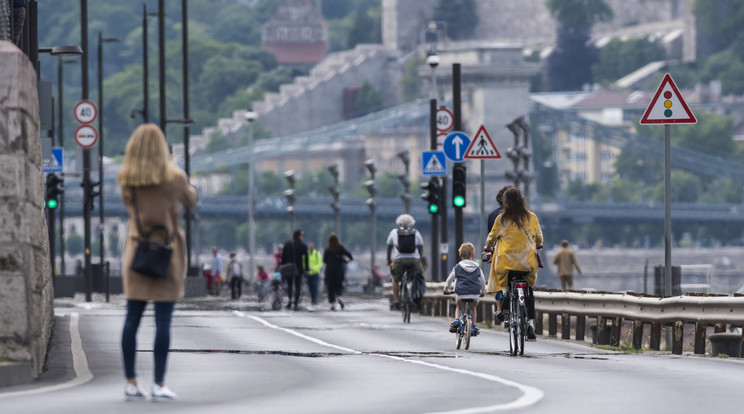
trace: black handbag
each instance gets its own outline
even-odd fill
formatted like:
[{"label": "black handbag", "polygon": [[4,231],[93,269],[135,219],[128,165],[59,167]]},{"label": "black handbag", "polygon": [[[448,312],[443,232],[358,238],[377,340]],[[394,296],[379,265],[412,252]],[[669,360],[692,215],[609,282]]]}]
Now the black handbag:
[{"label": "black handbag", "polygon": [[[161,225],[152,226],[148,232],[143,232],[139,218],[137,206],[136,193],[134,188],[132,188],[132,198],[134,202],[135,218],[138,230],[142,238],[138,243],[130,269],[141,274],[157,279],[165,279],[172,254],[172,248],[170,245],[170,235],[166,227]],[[151,234],[157,230],[162,230],[165,234],[165,244],[149,241]]]},{"label": "black handbag", "polygon": [[293,278],[299,275],[299,272],[296,265],[295,261],[294,244],[294,240],[290,241],[292,247],[292,251],[291,262],[280,265],[279,269],[282,279],[288,279]]}]

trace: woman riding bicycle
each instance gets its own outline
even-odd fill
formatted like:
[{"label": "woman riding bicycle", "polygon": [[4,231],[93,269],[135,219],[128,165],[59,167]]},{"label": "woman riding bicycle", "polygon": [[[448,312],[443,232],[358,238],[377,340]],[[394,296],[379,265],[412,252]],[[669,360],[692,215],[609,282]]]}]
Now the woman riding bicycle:
[{"label": "woman riding bicycle", "polygon": [[[536,281],[538,266],[536,258],[536,249],[542,248],[543,236],[537,216],[527,209],[526,202],[518,188],[510,188],[503,193],[503,211],[497,218],[488,236],[484,250],[492,253],[494,244],[498,242],[494,259],[492,260],[487,292],[496,296],[497,311],[496,318],[499,322],[504,322],[504,317],[501,311],[501,301],[506,293],[509,271],[528,272],[524,277],[529,286],[526,297],[528,325],[527,334],[528,340],[535,340],[534,322],[535,312],[534,297],[532,291]],[[488,253],[484,260],[490,258]]]}]

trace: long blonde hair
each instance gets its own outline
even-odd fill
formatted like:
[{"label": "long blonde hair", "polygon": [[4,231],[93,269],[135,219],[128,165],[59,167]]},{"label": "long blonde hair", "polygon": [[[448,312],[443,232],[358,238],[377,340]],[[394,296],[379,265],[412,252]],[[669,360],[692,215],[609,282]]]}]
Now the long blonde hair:
[{"label": "long blonde hair", "polygon": [[165,137],[158,125],[149,123],[141,125],[132,133],[126,147],[124,161],[119,172],[117,180],[120,185],[134,187],[157,185],[174,179],[176,168],[170,159],[169,151]]}]

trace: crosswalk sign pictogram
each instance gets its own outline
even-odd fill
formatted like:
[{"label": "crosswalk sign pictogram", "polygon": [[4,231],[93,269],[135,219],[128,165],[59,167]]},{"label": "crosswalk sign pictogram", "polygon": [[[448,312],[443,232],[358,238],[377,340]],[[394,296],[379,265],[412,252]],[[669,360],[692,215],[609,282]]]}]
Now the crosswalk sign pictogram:
[{"label": "crosswalk sign pictogram", "polygon": [[464,158],[473,159],[497,159],[502,157],[494,144],[484,125],[482,125],[470,143],[464,154]]},{"label": "crosswalk sign pictogram", "polygon": [[422,171],[423,175],[432,176],[441,176],[446,175],[446,162],[445,155],[443,151],[422,151],[422,164],[423,168]]},{"label": "crosswalk sign pictogram", "polygon": [[664,124],[697,123],[696,118],[690,110],[669,73],[666,73],[659,87],[641,119],[639,124]]}]

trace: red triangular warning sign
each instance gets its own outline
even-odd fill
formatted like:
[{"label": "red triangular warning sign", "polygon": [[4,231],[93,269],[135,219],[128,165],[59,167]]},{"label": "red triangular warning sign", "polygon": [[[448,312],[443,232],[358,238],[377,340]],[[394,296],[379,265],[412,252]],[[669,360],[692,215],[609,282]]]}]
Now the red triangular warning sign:
[{"label": "red triangular warning sign", "polygon": [[[697,123],[696,118],[690,110],[669,73],[666,73],[659,87],[641,119],[639,124],[664,124]],[[659,99],[661,95],[662,99]]]},{"label": "red triangular warning sign", "polygon": [[483,125],[481,125],[478,131],[470,143],[464,154],[463,158],[474,159],[496,159],[501,158],[500,154],[487,131]]}]

